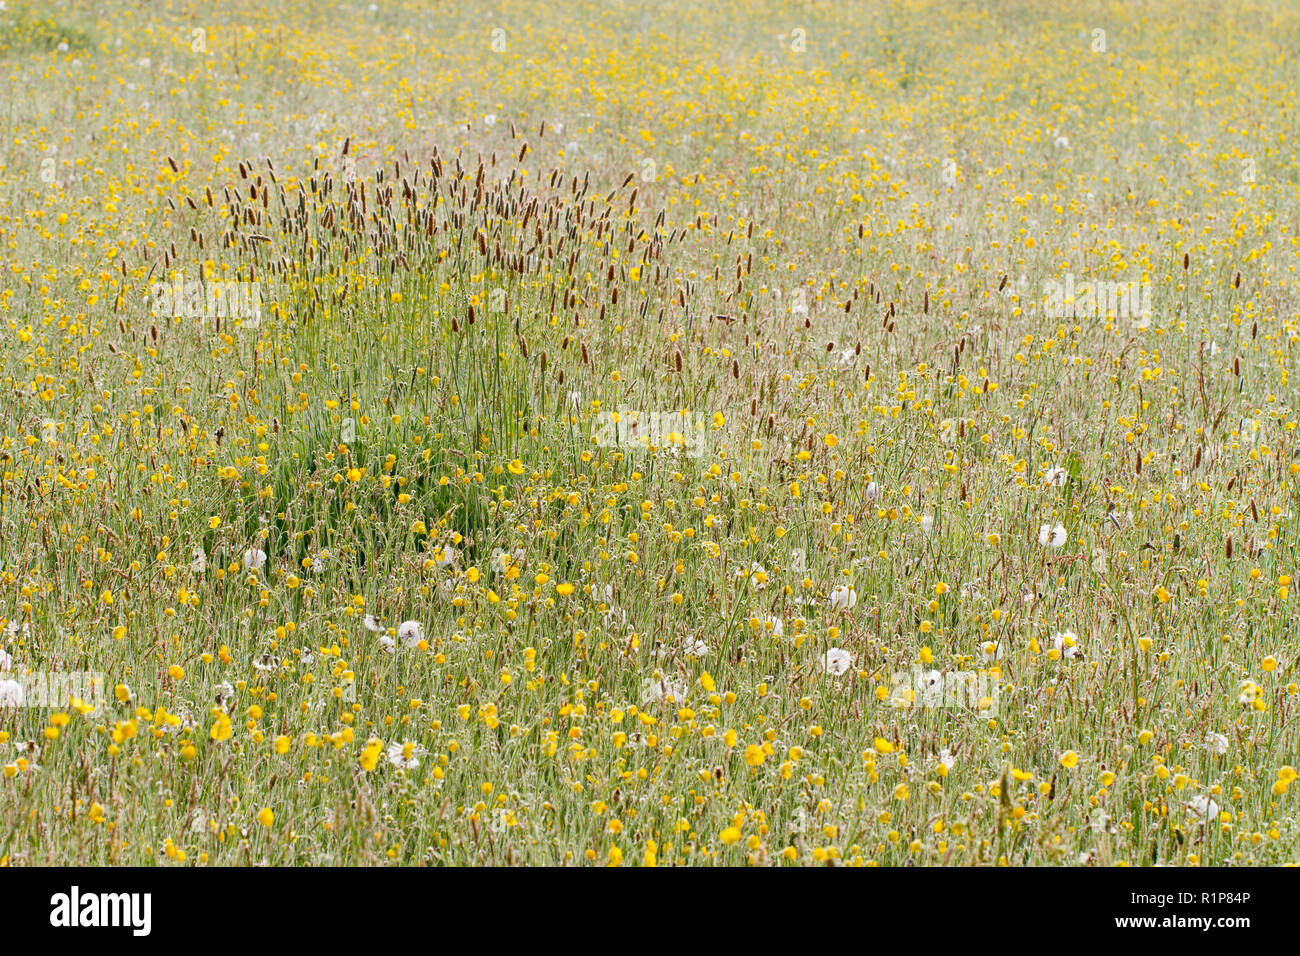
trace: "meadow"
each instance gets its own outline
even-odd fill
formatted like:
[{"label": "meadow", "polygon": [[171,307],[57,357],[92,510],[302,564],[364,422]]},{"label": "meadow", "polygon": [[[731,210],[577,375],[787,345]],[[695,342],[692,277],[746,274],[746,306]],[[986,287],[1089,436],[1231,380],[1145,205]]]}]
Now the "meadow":
[{"label": "meadow", "polygon": [[1296,594],[1300,451],[1292,374],[1300,341],[1299,7],[1284,0],[975,3],[968,0],[490,3],[5,0],[0,18],[0,865],[631,865],[1264,866],[1299,862]]}]

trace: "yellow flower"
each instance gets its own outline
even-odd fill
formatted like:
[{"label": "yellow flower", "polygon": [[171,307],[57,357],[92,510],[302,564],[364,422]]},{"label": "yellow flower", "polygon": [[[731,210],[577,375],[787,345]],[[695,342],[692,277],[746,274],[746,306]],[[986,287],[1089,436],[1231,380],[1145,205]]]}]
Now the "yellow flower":
[{"label": "yellow flower", "polygon": [[274,812],[269,808],[263,808],[258,815],[258,821],[262,826],[270,828],[273,825],[275,818]]},{"label": "yellow flower", "polygon": [[365,772],[372,772],[375,770],[383,750],[383,746],[382,741],[377,738],[373,738],[368,741],[367,745],[362,752],[360,759],[360,765]]},{"label": "yellow flower", "polygon": [[210,730],[210,737],[213,741],[220,742],[230,739],[232,732],[232,723],[230,717],[223,711],[218,711],[213,725]]}]

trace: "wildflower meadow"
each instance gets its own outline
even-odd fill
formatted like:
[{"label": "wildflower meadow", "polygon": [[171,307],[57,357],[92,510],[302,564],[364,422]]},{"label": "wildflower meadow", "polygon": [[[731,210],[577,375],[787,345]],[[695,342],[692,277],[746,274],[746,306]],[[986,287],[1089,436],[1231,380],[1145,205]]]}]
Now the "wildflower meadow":
[{"label": "wildflower meadow", "polygon": [[1040,0],[364,2],[4,0],[0,24],[0,865],[1267,866],[1300,862],[1297,583],[1300,572],[1300,399],[1289,379],[1300,359],[1299,5],[1283,0],[1077,2]]}]

